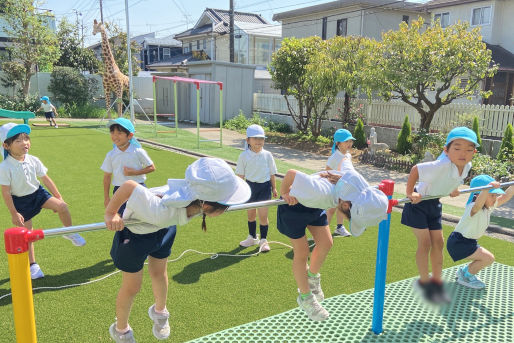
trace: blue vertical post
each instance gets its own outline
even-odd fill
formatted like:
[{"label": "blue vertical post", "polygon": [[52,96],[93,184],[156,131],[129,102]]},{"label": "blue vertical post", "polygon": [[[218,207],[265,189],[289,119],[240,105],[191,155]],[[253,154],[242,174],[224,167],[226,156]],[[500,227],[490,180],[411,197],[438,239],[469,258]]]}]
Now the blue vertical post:
[{"label": "blue vertical post", "polygon": [[390,180],[383,180],[379,187],[379,189],[385,193],[389,200],[387,219],[383,220],[379,225],[379,231],[377,247],[376,267],[374,291],[373,316],[372,321],[372,330],[375,334],[379,334],[383,332],[383,316],[385,296],[386,274],[387,266],[388,250],[391,214],[393,203],[392,197],[394,189],[394,181]]}]

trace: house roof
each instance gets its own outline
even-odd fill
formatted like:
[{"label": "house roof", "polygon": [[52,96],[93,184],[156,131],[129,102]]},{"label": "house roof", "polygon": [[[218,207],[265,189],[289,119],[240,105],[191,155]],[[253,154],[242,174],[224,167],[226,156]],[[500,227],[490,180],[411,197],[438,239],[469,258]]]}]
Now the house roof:
[{"label": "house roof", "polygon": [[185,53],[187,54],[183,54],[172,56],[168,59],[167,60],[154,63],[147,65],[147,67],[164,67],[182,65],[186,65],[189,63],[187,62],[199,61],[199,59],[194,58],[191,53]]},{"label": "house roof", "polygon": [[420,7],[427,9],[428,10],[436,8],[452,6],[459,5],[476,2],[481,2],[485,0],[432,0],[430,1],[429,1]]},{"label": "house roof", "polygon": [[[221,34],[229,32],[229,28],[230,14],[228,10],[222,10],[218,9],[206,8],[202,15],[193,28],[182,32],[175,35],[175,38],[180,39],[189,36],[200,35],[210,33],[217,33]],[[240,22],[270,25],[261,15],[252,13],[234,11],[234,21]],[[211,23],[206,24],[203,20],[206,17],[210,19]]]},{"label": "house roof", "polygon": [[487,48],[492,51],[492,59],[495,63],[499,64],[499,71],[514,71],[514,54],[499,45],[493,45],[486,43]]},{"label": "house roof", "polygon": [[241,30],[250,35],[260,36],[277,37],[281,37],[282,32],[281,25],[263,24],[234,21],[234,25]]},{"label": "house roof", "polygon": [[182,47],[182,43],[179,41],[173,38],[173,36],[165,36],[167,37],[155,38],[151,37],[145,38],[144,42],[148,45],[158,45],[163,46],[178,47]]},{"label": "house roof", "polygon": [[384,9],[404,10],[420,12],[423,10],[419,3],[397,0],[396,2],[389,0],[339,0],[311,6],[274,14],[272,19],[275,21],[279,21],[284,19],[306,15],[309,15],[313,13],[340,9],[351,6],[360,6],[366,9],[368,9],[380,7]]}]

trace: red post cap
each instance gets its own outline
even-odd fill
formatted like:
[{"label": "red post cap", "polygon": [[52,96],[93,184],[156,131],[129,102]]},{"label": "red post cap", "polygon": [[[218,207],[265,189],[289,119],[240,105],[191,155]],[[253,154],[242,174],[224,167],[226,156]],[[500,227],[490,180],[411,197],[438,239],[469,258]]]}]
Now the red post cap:
[{"label": "red post cap", "polygon": [[44,238],[44,234],[42,230],[28,230],[23,227],[8,228],[4,233],[5,249],[8,254],[19,254],[28,251],[28,246],[30,242],[33,242]]},{"label": "red post cap", "polygon": [[397,205],[398,205],[398,200],[396,199],[390,199],[389,201],[387,213],[391,213],[392,212],[392,208]]},{"label": "red post cap", "polygon": [[379,184],[379,188],[385,195],[389,196],[392,196],[394,191],[394,182],[395,181],[386,179],[387,180],[381,180],[383,181]]}]

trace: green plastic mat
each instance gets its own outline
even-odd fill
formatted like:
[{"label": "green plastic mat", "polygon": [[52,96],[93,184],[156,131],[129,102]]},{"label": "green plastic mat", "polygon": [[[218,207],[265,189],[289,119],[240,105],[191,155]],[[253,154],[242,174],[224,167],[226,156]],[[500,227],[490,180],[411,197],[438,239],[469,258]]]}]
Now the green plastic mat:
[{"label": "green plastic mat", "polygon": [[373,289],[349,295],[341,295],[326,299],[322,304],[330,312],[330,318],[322,323],[309,320],[303,312],[297,308],[277,315],[215,333],[190,341],[196,343],[263,343],[380,342],[388,343],[427,342],[449,343],[458,342],[466,343],[473,342],[514,342],[514,268],[497,263],[480,272],[479,276],[488,286],[483,290],[475,290],[459,285],[455,279],[455,274],[459,266],[443,270],[443,276],[447,283],[447,289],[452,299],[451,304],[441,307],[430,306],[422,302],[411,286],[416,278],[404,280],[387,285],[383,327],[385,331],[380,335],[375,335],[371,330],[373,299]]}]

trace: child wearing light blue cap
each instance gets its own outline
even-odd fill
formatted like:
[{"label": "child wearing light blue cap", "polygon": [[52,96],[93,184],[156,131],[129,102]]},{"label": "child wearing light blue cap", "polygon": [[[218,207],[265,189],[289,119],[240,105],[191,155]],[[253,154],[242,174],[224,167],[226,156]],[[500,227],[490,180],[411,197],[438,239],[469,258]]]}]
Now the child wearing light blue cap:
[{"label": "child wearing light blue cap", "polygon": [[[327,161],[326,166],[326,170],[335,170],[340,171],[344,169],[354,169],[352,162],[352,157],[350,151],[355,139],[352,135],[351,132],[345,129],[338,129],[334,134],[333,138],[334,142],[332,148],[332,154]],[[334,234],[339,236],[346,237],[351,235],[346,229],[343,224],[344,216],[340,211],[336,211],[335,207],[326,211],[328,223],[330,223],[335,212],[336,213],[337,225]]]},{"label": "child wearing light blue cap", "polygon": [[52,105],[48,96],[44,96],[40,99],[42,102],[41,106],[38,110],[38,111],[43,110],[45,114],[45,116],[51,126],[54,126],[55,128],[59,128],[55,120],[55,117],[58,116],[57,110],[53,104]]},{"label": "child wearing light blue cap", "polygon": [[[23,124],[8,123],[0,126],[0,138],[2,145],[2,154],[3,160],[0,164],[0,183],[5,204],[9,211],[14,225],[32,230],[32,220],[43,208],[52,210],[58,214],[63,226],[72,226],[71,216],[67,206],[53,181],[47,174],[48,170],[37,157],[28,154],[31,144],[29,135],[31,131],[30,126]],[[31,279],[37,279],[44,277],[42,270],[35,260],[34,247],[30,242],[29,247],[29,256]],[[84,238],[78,234],[70,234],[62,237],[71,240],[74,245],[82,247],[85,243]],[[40,185],[38,177],[53,195]]]},{"label": "child wearing light blue cap", "polygon": [[462,217],[452,233],[450,235],[447,242],[447,248],[448,252],[454,261],[465,259],[473,261],[464,267],[460,267],[457,272],[457,282],[464,286],[476,289],[483,289],[487,285],[475,275],[480,271],[494,262],[494,255],[486,249],[480,246],[477,241],[485,232],[489,225],[491,213],[498,207],[510,200],[514,195],[514,186],[510,186],[505,192],[500,187],[500,183],[496,181],[490,175],[478,175],[471,180],[470,188],[488,186],[492,187],[471,194]]},{"label": "child wearing light blue cap", "polygon": [[[416,255],[416,262],[420,277],[414,284],[414,288],[421,293],[425,300],[434,303],[443,303],[451,301],[443,286],[442,273],[444,240],[442,230],[442,206],[438,199],[423,200],[422,196],[444,196],[449,195],[454,197],[459,195],[458,186],[463,184],[471,168],[471,161],[478,145],[476,133],[467,127],[456,127],[448,134],[442,157],[432,162],[419,163],[412,168],[407,181],[406,190],[407,196],[412,201],[405,204],[402,214],[401,224],[411,227],[418,243]],[[432,278],[429,277],[429,256],[432,263]]]}]

